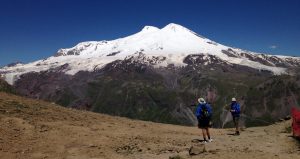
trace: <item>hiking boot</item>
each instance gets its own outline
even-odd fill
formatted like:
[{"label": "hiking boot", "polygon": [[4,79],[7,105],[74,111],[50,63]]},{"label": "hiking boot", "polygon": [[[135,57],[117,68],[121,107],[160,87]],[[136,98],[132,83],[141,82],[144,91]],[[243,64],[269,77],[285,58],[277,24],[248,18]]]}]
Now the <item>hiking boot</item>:
[{"label": "hiking boot", "polygon": [[236,131],[235,135],[238,136],[240,135],[240,132],[238,131]]},{"label": "hiking boot", "polygon": [[206,144],[207,142],[207,140],[204,140],[200,143]]},{"label": "hiking boot", "polygon": [[208,142],[212,142],[213,140],[214,139],[209,139]]}]

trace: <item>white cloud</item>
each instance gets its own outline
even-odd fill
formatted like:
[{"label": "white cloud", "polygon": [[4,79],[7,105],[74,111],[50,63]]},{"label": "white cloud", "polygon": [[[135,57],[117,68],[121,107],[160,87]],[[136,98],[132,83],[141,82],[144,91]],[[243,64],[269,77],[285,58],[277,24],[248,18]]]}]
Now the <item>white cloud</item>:
[{"label": "white cloud", "polygon": [[271,49],[277,49],[279,47],[276,45],[272,45],[268,47]]}]

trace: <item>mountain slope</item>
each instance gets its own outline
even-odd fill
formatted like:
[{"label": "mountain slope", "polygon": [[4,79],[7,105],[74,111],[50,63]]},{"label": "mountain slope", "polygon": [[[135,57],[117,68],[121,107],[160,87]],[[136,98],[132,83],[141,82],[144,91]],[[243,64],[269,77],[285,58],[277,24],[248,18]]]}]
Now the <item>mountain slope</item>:
[{"label": "mountain slope", "polygon": [[[24,159],[53,158],[92,158],[96,159],[105,158],[141,158],[145,159],[152,158],[156,158],[160,159],[172,157],[190,158],[188,151],[191,146],[196,147],[201,145],[197,140],[202,139],[200,130],[194,127],[179,126],[140,121],[77,110],[64,108],[54,104],[42,101],[29,99],[4,93],[0,93],[0,131],[1,135],[0,140],[0,154],[2,158],[20,158]],[[194,157],[192,158],[220,158],[222,159],[235,157],[238,158],[288,158],[299,158],[299,144],[293,138],[289,137],[290,133],[286,133],[290,121],[285,122],[265,127],[256,127],[243,130],[240,136],[232,136],[233,129],[212,129],[213,142],[205,145],[207,152]]]},{"label": "mountain slope", "polygon": [[0,72],[11,85],[17,80],[20,75],[33,71],[36,72],[43,71],[59,67],[65,65],[64,72],[68,74],[73,75],[80,71],[92,71],[103,68],[106,65],[117,60],[122,60],[134,56],[138,56],[141,52],[147,57],[146,61],[149,62],[159,58],[160,60],[156,63],[151,63],[157,67],[166,67],[171,64],[179,67],[181,66],[185,66],[184,60],[188,55],[195,54],[213,55],[225,62],[232,64],[236,64],[262,70],[267,70],[277,74],[288,73],[288,68],[300,66],[300,57],[276,56],[255,53],[222,45],[203,37],[184,27],[176,24],[172,23],[160,29],[154,27],[146,26],[142,31],[130,36],[110,41],[97,41],[83,42],[69,49],[61,49],[53,56],[46,59],[27,64],[18,64],[15,66],[1,68]]},{"label": "mountain slope", "polygon": [[[273,76],[268,72],[262,72],[246,67],[235,66],[229,65],[210,56],[210,60],[215,62],[202,65],[202,63],[206,63],[207,59],[199,55],[190,57],[185,60],[188,64],[186,67],[180,68],[173,67],[161,68],[150,67],[142,61],[134,59],[130,59],[115,62],[106,66],[100,70],[92,72],[86,72],[82,71],[72,76],[56,70],[25,74],[15,84],[15,88],[23,95],[34,98],[52,101],[67,107],[82,109],[114,115],[130,117],[130,118],[185,125],[191,125],[196,123],[196,119],[193,114],[195,107],[190,105],[195,105],[199,96],[204,97],[213,105],[215,126],[222,127],[222,115],[224,105],[229,104],[230,99],[234,96],[237,97],[242,106],[242,113],[253,118],[242,119],[246,126],[263,125],[274,122],[290,113],[290,107],[300,104],[300,80],[299,76]],[[193,63],[194,59],[198,63]],[[267,122],[260,122],[262,120]]]},{"label": "mountain slope", "polygon": [[0,78],[0,92],[14,93],[15,92],[14,88],[5,81],[3,81],[5,80]]},{"label": "mountain slope", "polygon": [[80,43],[72,48],[59,50],[54,56],[28,64],[17,64],[0,69],[0,75],[7,81],[14,86],[18,93],[24,96],[54,102],[67,107],[82,109],[102,113],[158,122],[187,125],[192,125],[197,122],[194,114],[195,105],[199,97],[204,97],[213,106],[215,127],[231,126],[221,122],[226,111],[222,108],[229,103],[230,99],[235,96],[241,104],[245,119],[242,119],[245,126],[265,125],[272,123],[289,114],[291,106],[299,106],[300,98],[299,57],[275,56],[255,53],[222,45],[201,36],[180,25],[170,24],[161,29],[155,27],[147,26],[141,31],[131,36],[110,41],[96,41]]}]

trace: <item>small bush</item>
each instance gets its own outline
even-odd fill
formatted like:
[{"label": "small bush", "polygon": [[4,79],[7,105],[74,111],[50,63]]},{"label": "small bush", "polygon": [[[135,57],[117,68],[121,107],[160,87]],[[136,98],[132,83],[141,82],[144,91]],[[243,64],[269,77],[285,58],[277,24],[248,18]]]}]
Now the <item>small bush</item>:
[{"label": "small bush", "polygon": [[291,133],[292,131],[292,130],[291,126],[286,126],[284,129],[284,133]]}]

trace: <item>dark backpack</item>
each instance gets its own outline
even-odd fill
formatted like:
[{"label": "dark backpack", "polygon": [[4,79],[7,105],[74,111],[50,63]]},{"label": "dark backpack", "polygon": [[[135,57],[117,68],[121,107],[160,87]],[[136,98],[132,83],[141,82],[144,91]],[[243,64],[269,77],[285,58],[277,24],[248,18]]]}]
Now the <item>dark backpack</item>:
[{"label": "dark backpack", "polygon": [[206,105],[204,106],[202,106],[201,109],[201,117],[202,119],[206,119],[210,118],[210,113],[207,107],[209,106]]}]

